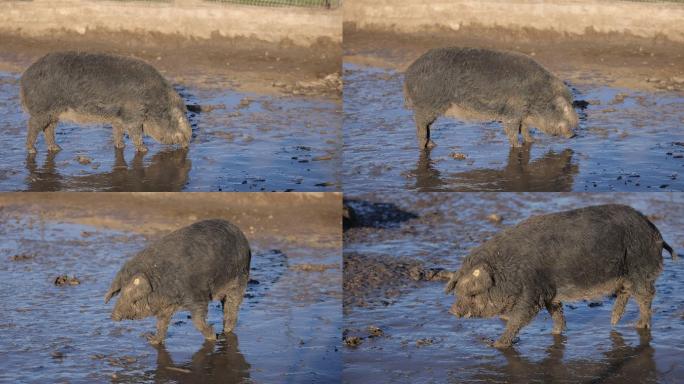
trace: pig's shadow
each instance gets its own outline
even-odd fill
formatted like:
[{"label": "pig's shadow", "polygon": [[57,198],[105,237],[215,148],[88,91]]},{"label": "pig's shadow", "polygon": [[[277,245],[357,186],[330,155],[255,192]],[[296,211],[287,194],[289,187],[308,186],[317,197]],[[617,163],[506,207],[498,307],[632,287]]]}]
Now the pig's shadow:
[{"label": "pig's shadow", "polygon": [[400,223],[419,217],[415,214],[404,210],[392,203],[379,203],[366,201],[355,199],[344,199],[345,216],[343,222],[345,229],[353,227],[390,228],[398,227]]},{"label": "pig's shadow", "polygon": [[654,350],[650,345],[651,335],[649,330],[638,330],[639,336],[639,345],[633,346],[625,344],[621,334],[616,331],[611,331],[610,337],[612,342],[611,348],[603,353],[603,358],[572,359],[564,362],[565,336],[554,335],[554,344],[547,349],[545,358],[537,362],[530,361],[522,356],[513,348],[508,349],[503,352],[506,361],[505,365],[484,365],[477,367],[479,372],[474,379],[486,382],[496,381],[504,377],[511,383],[550,382],[622,383],[626,382],[645,383],[654,383],[658,380],[654,355]]},{"label": "pig's shadow", "polygon": [[415,176],[415,188],[421,191],[436,191],[445,190],[468,191],[571,191],[574,181],[574,177],[579,171],[578,165],[572,163],[573,152],[570,148],[558,153],[552,150],[535,160],[530,161],[531,144],[527,144],[517,148],[510,148],[506,166],[501,169],[476,169],[471,171],[449,174],[444,174],[434,167],[429,151],[422,151],[416,166],[412,172]]},{"label": "pig's shadow", "polygon": [[187,157],[188,149],[177,149],[160,151],[153,156],[147,165],[144,161],[144,154],[137,151],[130,165],[125,162],[123,149],[115,149],[115,161],[111,170],[106,172],[83,175],[64,176],[60,173],[55,161],[56,153],[49,151],[42,167],[38,168],[35,155],[27,155],[26,166],[28,173],[26,183],[28,191],[92,190],[105,191],[179,191],[186,185],[192,162]]},{"label": "pig's shadow", "polygon": [[225,335],[225,339],[221,338],[215,342],[205,342],[201,348],[192,357],[190,361],[175,365],[171,356],[163,346],[157,348],[158,353],[156,371],[154,372],[155,382],[166,383],[174,382],[181,383],[239,383],[247,381],[250,376],[250,365],[239,350],[238,339],[237,335],[232,333]]}]

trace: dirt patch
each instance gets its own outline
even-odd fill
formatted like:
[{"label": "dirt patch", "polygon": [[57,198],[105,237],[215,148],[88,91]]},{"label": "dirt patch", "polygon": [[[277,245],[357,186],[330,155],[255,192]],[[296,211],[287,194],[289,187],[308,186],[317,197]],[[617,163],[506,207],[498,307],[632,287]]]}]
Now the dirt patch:
[{"label": "dirt patch", "polygon": [[679,82],[684,74],[684,44],[658,38],[652,39],[614,33],[608,34],[589,31],[583,35],[569,35],[555,32],[524,29],[491,28],[478,26],[465,26],[457,31],[449,29],[418,33],[398,33],[372,29],[357,29],[346,22],[344,32],[344,62],[395,69],[402,72],[418,57],[431,48],[450,46],[467,46],[516,51],[529,55],[562,78],[577,84],[599,81],[612,86],[651,91],[662,90],[684,92],[684,82]]},{"label": "dirt patch", "polygon": [[[224,218],[236,224],[250,237],[272,237],[281,241],[297,243],[303,242],[312,247],[329,247],[341,243],[340,235],[336,229],[339,224],[339,208],[341,204],[341,195],[337,193],[247,193],[236,196],[232,194],[210,193],[177,194],[173,193],[131,193],[109,194],[105,200],[101,195],[92,193],[65,193],[39,194],[5,193],[0,195],[0,205],[6,218],[18,218],[30,212],[45,221],[63,221],[113,230],[122,230],[149,236],[155,236],[190,224],[201,219]],[[290,219],[295,211],[300,219],[294,222]],[[86,232],[86,236],[80,235],[84,240],[92,236]]]},{"label": "dirt patch", "polygon": [[405,258],[398,259],[391,256],[366,256],[353,253],[344,253],[344,260],[343,283],[344,300],[343,304],[346,312],[350,306],[365,307],[371,307],[375,305],[391,305],[393,301],[405,291],[415,288],[418,281],[446,281],[451,278],[451,273],[441,268],[427,268],[422,261]]},{"label": "dirt patch", "polygon": [[74,32],[64,32],[56,36],[26,37],[0,32],[0,71],[21,72],[31,63],[48,52],[67,50],[94,51],[137,57],[151,64],[174,82],[206,89],[226,88],[262,94],[291,95],[305,95],[310,97],[339,98],[340,86],[334,79],[341,71],[341,44],[321,38],[309,47],[303,47],[285,41],[280,43],[267,42],[253,38],[239,37],[231,38],[215,36],[209,39],[196,40],[180,36],[149,33],[116,32],[94,29],[82,34]]}]

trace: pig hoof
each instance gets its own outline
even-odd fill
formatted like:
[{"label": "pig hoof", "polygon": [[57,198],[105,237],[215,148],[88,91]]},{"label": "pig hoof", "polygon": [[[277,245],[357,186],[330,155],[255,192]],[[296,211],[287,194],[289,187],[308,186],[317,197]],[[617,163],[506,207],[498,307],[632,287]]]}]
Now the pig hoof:
[{"label": "pig hoof", "polygon": [[650,326],[649,322],[642,321],[638,321],[636,325],[636,328],[639,329],[649,329],[650,327]]},{"label": "pig hoof", "polygon": [[498,340],[493,343],[493,347],[499,349],[506,349],[511,347],[513,343],[509,342],[503,342],[499,340]]},{"label": "pig hoof", "polygon": [[30,154],[36,154],[37,152],[35,148],[27,148],[27,153]]},{"label": "pig hoof", "polygon": [[145,146],[138,146],[140,147],[136,147],[136,151],[139,152],[140,152],[144,153],[148,151],[148,148]]},{"label": "pig hoof", "polygon": [[212,334],[206,335],[205,338],[208,341],[216,341],[217,339],[217,335],[213,333]]},{"label": "pig hoof", "polygon": [[123,143],[115,143],[114,147],[118,149],[122,149],[125,148],[125,144]]},{"label": "pig hoof", "polygon": [[56,152],[61,151],[62,148],[58,145],[54,144],[56,145],[52,145],[48,146],[48,151],[52,152]]},{"label": "pig hoof", "polygon": [[149,335],[147,335],[148,342],[153,345],[162,345],[164,342],[163,338],[161,338],[155,335],[151,334]]},{"label": "pig hoof", "polygon": [[427,149],[431,149],[437,146],[436,143],[433,142],[435,141],[429,140],[426,145],[425,148]]}]

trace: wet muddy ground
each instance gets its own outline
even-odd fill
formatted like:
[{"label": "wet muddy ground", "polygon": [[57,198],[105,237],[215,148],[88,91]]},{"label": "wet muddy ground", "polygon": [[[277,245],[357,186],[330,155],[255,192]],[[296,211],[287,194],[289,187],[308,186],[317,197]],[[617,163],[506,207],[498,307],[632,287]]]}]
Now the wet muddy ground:
[{"label": "wet muddy ground", "polygon": [[341,145],[341,105],[335,98],[252,93],[216,85],[230,82],[220,75],[204,77],[201,83],[210,85],[194,84],[175,85],[188,104],[201,106],[209,110],[188,114],[193,128],[193,138],[187,151],[157,143],[151,138],[144,139],[150,150],[145,156],[136,153],[130,140],[125,139],[126,147],[124,151],[116,151],[113,144],[111,127],[103,125],[84,126],[61,121],[57,129],[57,142],[64,149],[55,155],[47,153],[43,135],[39,136],[37,156],[27,156],[24,146],[28,116],[21,108],[19,94],[19,73],[0,71],[0,145],[3,149],[0,159],[0,190],[10,191],[332,191],[341,189],[339,170]]},{"label": "wet muddy ground", "polygon": [[441,117],[432,125],[431,136],[437,145],[429,154],[418,150],[412,111],[404,107],[403,73],[395,69],[345,64],[343,181],[345,191],[361,192],[403,189],[424,191],[684,191],[684,97],[681,93],[664,91],[638,91],[605,85],[599,74],[586,73],[581,82],[571,83],[575,99],[589,102],[588,108],[578,111],[581,122],[574,139],[553,137],[534,131],[535,144],[521,148],[510,148],[500,123],[464,123],[453,118]]},{"label": "wet muddy ground", "polygon": [[596,204],[614,202],[629,204],[649,216],[669,243],[681,254],[684,249],[684,197],[681,193],[615,194],[518,194],[506,193],[420,194],[403,192],[345,195],[357,218],[356,225],[345,232],[344,257],[344,361],[343,382],[366,383],[389,382],[518,383],[541,382],[585,383],[676,383],[684,374],[684,305],[683,284],[684,262],[671,260],[664,252],[664,270],[657,280],[652,331],[639,333],[633,326],[639,316],[637,305],[630,300],[624,317],[616,327],[610,327],[610,314],[614,299],[564,303],[568,329],[562,337],[553,338],[551,319],[545,311],[519,333],[519,340],[511,350],[502,352],[487,345],[503,331],[503,322],[497,319],[459,319],[447,312],[455,299],[443,293],[445,275],[442,269],[456,270],[469,249],[480,244],[495,233],[532,215]]},{"label": "wet muddy ground", "polygon": [[[0,318],[0,382],[150,382],[235,383],[242,382],[275,383],[326,383],[339,381],[341,366],[340,338],[341,324],[340,243],[337,225],[319,225],[307,239],[296,232],[278,231],[273,228],[283,228],[280,213],[254,218],[235,219],[259,211],[247,206],[226,208],[234,221],[240,223],[251,243],[253,253],[249,284],[234,333],[214,343],[206,342],[183,311],[174,315],[165,347],[156,348],[148,344],[143,334],[154,331],[154,320],[114,322],[110,319],[112,304],[104,305],[103,298],[111,280],[122,264],[149,241],[169,231],[152,230],[180,220],[196,220],[208,213],[197,203],[199,217],[166,213],[174,209],[156,211],[150,197],[130,197],[142,204],[139,212],[145,212],[147,226],[141,226],[133,219],[136,215],[127,209],[123,215],[92,205],[80,208],[63,208],[64,199],[78,201],[78,197],[59,198],[61,208],[49,207],[39,198],[36,203],[12,201],[0,210],[2,244],[0,248],[0,300],[2,311]],[[220,303],[213,301],[210,305],[208,320],[218,333],[222,320]],[[185,206],[192,207],[197,197],[188,197]],[[214,216],[226,216],[226,212],[215,208]],[[56,278],[63,275],[69,278],[56,284]],[[291,222],[290,227],[296,229],[299,225]],[[150,220],[156,214],[158,221]]]}]

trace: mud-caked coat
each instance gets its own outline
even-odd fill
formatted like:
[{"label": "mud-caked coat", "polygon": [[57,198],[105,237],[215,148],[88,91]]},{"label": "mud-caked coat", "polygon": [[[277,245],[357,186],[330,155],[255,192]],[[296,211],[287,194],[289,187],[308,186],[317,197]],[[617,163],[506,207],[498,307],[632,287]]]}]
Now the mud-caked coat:
[{"label": "mud-caked coat", "polygon": [[553,333],[561,333],[565,326],[562,302],[596,298],[610,294],[617,294],[612,316],[612,325],[616,324],[624,312],[629,297],[634,297],[640,307],[640,318],[636,325],[640,328],[650,328],[652,302],[655,292],[655,281],[662,269],[663,264],[662,249],[667,250],[676,259],[674,251],[663,239],[659,231],[649,219],[629,206],[610,204],[589,207],[532,217],[495,235],[489,240],[471,251],[458,271],[454,272],[445,289],[447,293],[454,293],[457,299],[450,311],[460,317],[499,317],[508,320],[506,330],[494,345],[498,347],[509,347],[520,329],[531,321],[543,307],[551,314],[554,324]]},{"label": "mud-caked coat", "polygon": [[210,300],[220,301],[223,306],[223,333],[231,332],[236,325],[238,312],[249,278],[251,252],[247,239],[239,228],[225,220],[214,219],[201,221],[175,231],[154,242],[125,263],[112,282],[109,290],[105,296],[106,303],[115,295],[121,294],[112,312],[112,320],[139,319],[151,316],[157,317],[157,334],[149,339],[154,344],[163,343],[171,316],[178,310],[187,310],[191,312],[193,323],[206,339],[212,340],[216,338],[213,328],[206,323],[207,307]]}]

